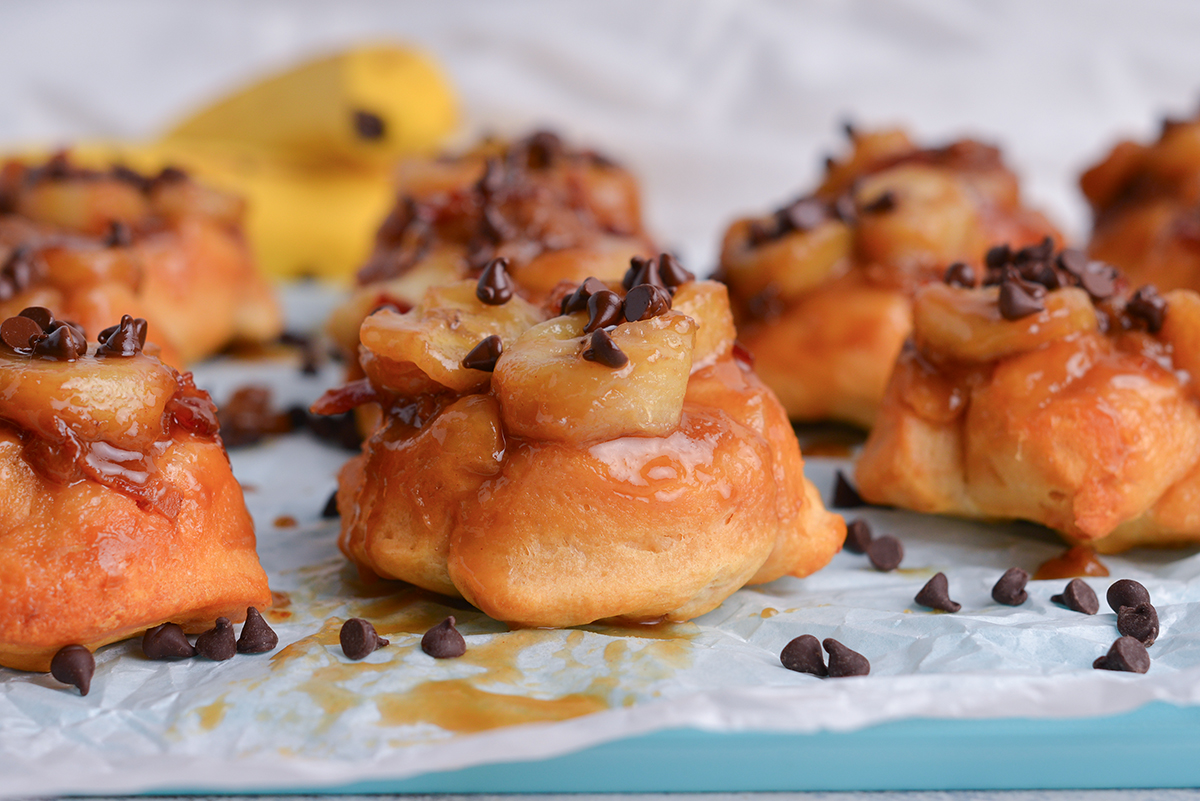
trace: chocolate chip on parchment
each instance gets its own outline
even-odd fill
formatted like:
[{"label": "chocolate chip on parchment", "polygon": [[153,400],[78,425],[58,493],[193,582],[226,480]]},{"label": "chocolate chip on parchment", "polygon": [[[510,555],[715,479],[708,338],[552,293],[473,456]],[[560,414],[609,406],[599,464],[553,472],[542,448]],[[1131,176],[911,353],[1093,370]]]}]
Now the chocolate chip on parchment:
[{"label": "chocolate chip on parchment", "polygon": [[1099,669],[1140,673],[1145,673],[1149,670],[1151,660],[1145,646],[1132,636],[1122,636],[1115,641],[1105,655],[1098,658],[1093,662],[1093,669]]},{"label": "chocolate chip on parchment", "polygon": [[421,642],[421,648],[427,654],[437,659],[454,658],[462,656],[466,651],[466,644],[464,639],[454,626],[456,622],[454,616],[449,616],[440,623],[428,630],[423,636]]},{"label": "chocolate chip on parchment", "polygon": [[844,546],[847,551],[858,554],[866,554],[872,541],[872,532],[868,522],[860,518],[850,521],[847,525],[847,532]]},{"label": "chocolate chip on parchment", "polygon": [[964,262],[957,262],[950,265],[947,269],[942,280],[948,285],[963,288],[973,288],[976,283],[976,274],[974,269],[968,264]]},{"label": "chocolate chip on parchment", "polygon": [[839,509],[856,508],[862,507],[867,505],[856,489],[846,477],[842,471],[838,470],[836,476],[832,506]]},{"label": "chocolate chip on parchment", "polygon": [[360,618],[351,618],[344,623],[339,634],[339,641],[344,654],[352,660],[361,660],[377,650],[388,645],[390,641],[379,637],[374,627],[370,622]]},{"label": "chocolate chip on parchment", "polygon": [[861,654],[852,650],[833,638],[826,638],[822,644],[829,656],[827,669],[829,677],[835,677],[864,676],[869,674],[870,668],[869,661]]},{"label": "chocolate chip on parchment", "polygon": [[950,599],[948,589],[948,580],[944,572],[937,572],[916,595],[914,599],[918,604],[929,608],[953,613],[961,610],[961,604]]},{"label": "chocolate chip on parchment", "polygon": [[198,654],[213,661],[224,661],[233,657],[237,652],[237,642],[233,627],[228,618],[218,617],[213,628],[199,635],[195,645]]},{"label": "chocolate chip on parchment", "polygon": [[10,349],[21,352],[29,352],[32,346],[30,341],[33,337],[42,335],[43,330],[37,323],[27,317],[21,316],[7,318],[0,325],[0,338]]},{"label": "chocolate chip on parchment", "polygon": [[807,673],[815,676],[824,677],[828,675],[824,659],[824,655],[820,641],[814,636],[805,634],[795,638],[785,645],[780,654],[780,661],[785,668],[793,671]]},{"label": "chocolate chip on parchment", "polygon": [[1159,621],[1155,607],[1147,601],[1134,606],[1121,606],[1117,614],[1117,630],[1123,635],[1132,637],[1148,647],[1153,645],[1159,633]]},{"label": "chocolate chip on parchment", "polygon": [[588,333],[624,322],[623,301],[617,293],[607,289],[604,289],[590,296],[587,306],[589,317],[588,321],[584,329],[584,333]]},{"label": "chocolate chip on parchment", "polygon": [[249,654],[265,653],[274,649],[278,644],[278,636],[270,627],[257,609],[251,606],[247,610],[247,616],[240,635],[236,643],[236,649],[238,653]]},{"label": "chocolate chip on parchment", "polygon": [[52,659],[50,669],[51,675],[57,680],[65,684],[72,685],[79,689],[81,695],[86,696],[90,689],[90,684],[95,671],[95,662],[92,653],[84,646],[73,644],[65,646],[55,653]]},{"label": "chocolate chip on parchment", "polygon": [[629,322],[635,322],[662,315],[671,309],[671,296],[665,289],[649,284],[641,284],[630,289],[624,300],[624,319]]},{"label": "chocolate chip on parchment", "polygon": [[1086,582],[1079,578],[1074,578],[1066,586],[1062,594],[1052,596],[1050,600],[1055,603],[1061,604],[1074,611],[1090,615],[1096,614],[1099,608],[1098,599],[1093,589]]},{"label": "chocolate chip on parchment", "polygon": [[1030,291],[1028,287],[1016,281],[1004,281],[1000,286],[998,303],[1001,316],[1008,321],[1017,320],[1043,311],[1045,307],[1043,300]]},{"label": "chocolate chip on parchment", "polygon": [[1109,586],[1106,595],[1106,600],[1111,609],[1118,613],[1122,606],[1135,607],[1144,603],[1150,603],[1150,596],[1145,586],[1135,580],[1127,579],[1120,579]]},{"label": "chocolate chip on parchment", "polygon": [[869,544],[866,551],[869,560],[875,569],[884,572],[888,572],[898,568],[903,559],[904,551],[902,543],[895,537],[891,535],[883,535],[872,540]]},{"label": "chocolate chip on parchment", "polygon": [[477,283],[476,296],[483,303],[487,305],[502,305],[510,301],[514,293],[514,284],[507,271],[509,263],[507,258],[493,258],[487,264],[481,273]]},{"label": "chocolate chip on parchment", "polygon": [[1030,573],[1020,568],[1014,567],[1007,570],[996,583],[992,590],[992,597],[998,603],[1011,606],[1017,606],[1022,604],[1029,598],[1025,588],[1030,578]]},{"label": "chocolate chip on parchment", "polygon": [[489,372],[493,372],[503,349],[499,335],[490,335],[482,340],[470,350],[461,363],[464,368]]},{"label": "chocolate chip on parchment", "polygon": [[174,659],[184,659],[194,657],[197,651],[188,640],[182,628],[177,624],[168,622],[147,630],[144,634],[142,640],[142,649],[145,656],[151,660]]},{"label": "chocolate chip on parchment", "polygon": [[621,368],[628,363],[628,357],[602,328],[592,333],[589,346],[582,353],[583,359],[594,362],[613,369]]}]

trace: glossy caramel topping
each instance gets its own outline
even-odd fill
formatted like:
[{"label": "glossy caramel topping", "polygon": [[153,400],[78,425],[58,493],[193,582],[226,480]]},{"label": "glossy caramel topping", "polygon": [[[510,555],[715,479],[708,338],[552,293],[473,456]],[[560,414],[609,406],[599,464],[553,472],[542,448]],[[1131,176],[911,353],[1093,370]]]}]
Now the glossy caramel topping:
[{"label": "glossy caramel topping", "polygon": [[1069,548],[1061,554],[1042,563],[1037,569],[1034,575],[1035,580],[1057,579],[1094,576],[1099,577],[1109,576],[1109,570],[1096,557],[1095,551],[1087,546],[1077,545]]}]

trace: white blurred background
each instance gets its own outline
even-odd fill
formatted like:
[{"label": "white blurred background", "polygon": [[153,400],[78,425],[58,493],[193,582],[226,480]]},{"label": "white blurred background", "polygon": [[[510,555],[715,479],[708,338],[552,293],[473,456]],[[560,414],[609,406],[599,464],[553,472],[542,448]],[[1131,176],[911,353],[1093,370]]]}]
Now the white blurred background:
[{"label": "white blurred background", "polygon": [[698,272],[710,269],[724,225],[736,214],[767,209],[808,189],[819,175],[823,156],[843,146],[839,124],[846,118],[865,126],[899,122],[933,145],[967,133],[1000,144],[1026,181],[1027,195],[1076,237],[1085,235],[1089,218],[1075,186],[1079,171],[1102,155],[1118,136],[1150,136],[1164,114],[1192,114],[1200,100],[1200,4],[1187,2],[1119,2],[1115,0],[1021,0],[999,3],[922,0],[817,0],[797,3],[737,0],[679,0],[387,2],[94,0],[9,2],[0,5],[0,142],[68,142],[76,137],[154,135],[193,106],[265,70],[364,40],[393,39],[417,44],[433,53],[448,71],[463,100],[468,135],[487,130],[507,133],[545,124],[632,165],[642,178],[650,224],[666,244],[680,249]]}]

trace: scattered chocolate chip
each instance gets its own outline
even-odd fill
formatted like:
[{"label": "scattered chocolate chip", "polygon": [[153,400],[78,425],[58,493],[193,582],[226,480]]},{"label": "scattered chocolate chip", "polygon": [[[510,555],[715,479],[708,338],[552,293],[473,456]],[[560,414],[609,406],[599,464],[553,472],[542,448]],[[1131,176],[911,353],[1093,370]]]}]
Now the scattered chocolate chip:
[{"label": "scattered chocolate chip", "polygon": [[1150,658],[1145,646],[1135,638],[1128,636],[1123,636],[1116,640],[1112,645],[1106,655],[1097,658],[1093,664],[1093,669],[1099,669],[1139,673],[1146,673],[1150,666]]},{"label": "scattered chocolate chip", "polygon": [[353,126],[358,137],[364,140],[373,141],[383,139],[386,134],[386,125],[384,120],[378,115],[365,110],[354,110],[353,115]]},{"label": "scattered chocolate chip", "polygon": [[1111,297],[1115,291],[1118,274],[1115,268],[1103,262],[1092,261],[1087,264],[1082,273],[1078,278],[1080,285],[1094,301],[1102,301]]},{"label": "scattered chocolate chip", "polygon": [[145,345],[147,333],[147,323],[145,319],[132,317],[125,313],[118,325],[111,326],[101,331],[98,337],[99,347],[96,353],[97,357],[132,357],[141,352]]},{"label": "scattered chocolate chip", "polygon": [[588,308],[589,318],[584,330],[586,334],[597,330],[616,325],[624,321],[623,302],[619,295],[611,290],[605,289],[591,295],[588,301]]},{"label": "scattered chocolate chip", "polygon": [[224,661],[233,657],[237,651],[237,643],[233,627],[228,618],[218,617],[213,628],[199,635],[195,644],[196,650],[198,654],[213,661]]},{"label": "scattered chocolate chip", "polygon": [[10,348],[16,351],[29,353],[32,346],[30,340],[34,337],[42,335],[42,328],[35,322],[27,317],[17,316],[6,319],[0,326],[0,339]]},{"label": "scattered chocolate chip", "polygon": [[953,613],[961,610],[961,605],[950,599],[948,589],[948,579],[944,573],[940,572],[933,576],[915,596],[916,603],[929,608]]},{"label": "scattered chocolate chip", "polygon": [[945,272],[943,280],[946,284],[962,288],[974,288],[976,281],[976,275],[974,270],[969,264],[962,262],[957,262],[950,265]]},{"label": "scattered chocolate chip", "polygon": [[1087,269],[1090,260],[1086,253],[1077,249],[1068,248],[1063,250],[1059,253],[1056,261],[1058,267],[1077,279],[1081,278],[1084,273]]},{"label": "scattered chocolate chip", "polygon": [[462,361],[462,366],[468,369],[490,372],[494,371],[497,361],[503,350],[499,335],[490,335],[482,340],[468,352]]},{"label": "scattered chocolate chip", "polygon": [[182,628],[177,624],[168,622],[147,630],[144,634],[142,640],[142,649],[145,656],[152,660],[193,658],[197,652],[188,640]]},{"label": "scattered chocolate chip", "polygon": [[888,572],[897,568],[902,563],[904,552],[902,544],[896,537],[889,535],[883,535],[872,540],[869,544],[866,551],[869,560],[874,568],[879,571]]},{"label": "scattered chocolate chip", "polygon": [[87,696],[95,670],[95,662],[92,653],[86,648],[80,645],[73,644],[65,646],[55,653],[51,661],[50,672],[55,679],[65,684],[73,685],[78,688],[82,696]]},{"label": "scattered chocolate chip", "polygon": [[55,320],[50,310],[44,307],[37,306],[33,307],[27,307],[20,312],[19,316],[33,320],[40,328],[44,332],[48,332],[55,322]]},{"label": "scattered chocolate chip", "polygon": [[127,247],[131,245],[133,241],[133,234],[128,224],[118,220],[110,221],[108,230],[103,241],[105,247]]},{"label": "scattered chocolate chip", "polygon": [[597,278],[589,277],[582,282],[571,294],[563,298],[559,313],[564,315],[587,310],[590,297],[594,294],[609,288]]},{"label": "scattered chocolate chip", "polygon": [[246,619],[241,633],[236,642],[236,649],[238,653],[249,654],[265,653],[274,649],[278,644],[278,636],[270,627],[260,613],[255,607],[248,607]]},{"label": "scattered chocolate chip", "polygon": [[631,323],[662,315],[671,309],[671,296],[665,289],[649,284],[640,284],[630,289],[624,300],[624,318]]},{"label": "scattered chocolate chip", "polygon": [[482,272],[477,283],[476,296],[483,303],[487,305],[502,305],[506,303],[512,298],[514,291],[514,285],[507,271],[508,259],[504,258],[494,258],[487,263]]},{"label": "scattered chocolate chip", "polygon": [[1099,608],[1098,599],[1093,589],[1086,582],[1079,578],[1074,578],[1066,586],[1062,594],[1052,596],[1050,600],[1055,603],[1061,604],[1074,611],[1090,615],[1096,614]]},{"label": "scattered chocolate chip", "polygon": [[827,638],[821,643],[829,655],[828,666],[828,676],[832,678],[869,675],[870,670],[869,661],[862,655],[852,650],[833,638]]},{"label": "scattered chocolate chip", "polygon": [[1146,285],[1137,290],[1126,306],[1126,311],[1130,317],[1143,322],[1150,333],[1154,334],[1160,331],[1164,322],[1167,309],[1166,300],[1161,296],[1153,285]]},{"label": "scattered chocolate chip", "polygon": [[847,533],[844,546],[847,551],[858,554],[866,554],[872,541],[872,532],[868,523],[860,518],[847,523]]},{"label": "scattered chocolate chip", "polygon": [[867,505],[855,488],[839,469],[836,474],[836,478],[832,502],[832,506],[839,509],[856,508],[862,507]]},{"label": "scattered chocolate chip", "polygon": [[1008,244],[1002,244],[991,247],[985,254],[985,266],[991,270],[1000,270],[1005,266],[1012,263],[1013,259],[1012,250]]},{"label": "scattered chocolate chip", "polygon": [[1036,297],[1026,286],[1015,281],[1006,281],[1000,285],[999,298],[999,310],[1002,317],[1007,320],[1016,320],[1045,310],[1045,305],[1041,298]]},{"label": "scattered chocolate chip", "polygon": [[329,497],[321,512],[322,519],[335,519],[340,517],[340,512],[337,503],[337,490],[334,490]]},{"label": "scattered chocolate chip", "polygon": [[790,229],[799,232],[806,232],[817,228],[827,220],[828,216],[826,205],[822,200],[814,197],[806,197],[798,200],[781,210],[781,215]]},{"label": "scattered chocolate chip", "polygon": [[623,279],[623,287],[627,290],[639,284],[650,284],[666,288],[660,273],[658,259],[635,256],[631,258],[631,265]]},{"label": "scattered chocolate chip", "polygon": [[1134,606],[1121,606],[1117,614],[1117,629],[1123,635],[1132,637],[1148,647],[1154,643],[1159,634],[1159,621],[1155,607],[1150,602],[1144,602]]},{"label": "scattered chocolate chip", "polygon": [[894,193],[890,190],[886,190],[872,201],[862,206],[861,211],[865,214],[880,214],[887,213],[895,209],[897,205],[897,199]]},{"label": "scattered chocolate chip", "polygon": [[780,654],[780,661],[785,668],[793,671],[807,673],[815,676],[824,677],[828,675],[824,659],[824,655],[820,641],[814,636],[805,634],[795,638],[785,645]]},{"label": "scattered chocolate chip", "polygon": [[421,648],[427,654],[438,659],[461,657],[466,651],[466,644],[464,639],[455,627],[455,619],[452,615],[428,630],[423,636],[421,642]]},{"label": "scattered chocolate chip", "polygon": [[588,361],[592,361],[613,369],[618,369],[628,363],[628,357],[611,338],[605,330],[601,329],[592,333],[589,346],[583,352],[582,357]]},{"label": "scattered chocolate chip", "polygon": [[1150,603],[1151,599],[1147,589],[1137,581],[1129,579],[1120,579],[1109,586],[1106,595],[1106,600],[1111,609],[1116,613],[1122,607],[1135,607],[1144,603]]},{"label": "scattered chocolate chip", "polygon": [[390,640],[379,637],[374,627],[370,622],[360,618],[351,618],[344,623],[339,634],[339,641],[344,654],[352,660],[361,660],[375,651],[388,645]]},{"label": "scattered chocolate chip", "polygon": [[39,357],[63,361],[74,361],[87,352],[87,342],[81,331],[70,323],[56,322],[49,331],[35,338],[32,343],[32,353]]},{"label": "scattered chocolate chip", "polygon": [[660,254],[658,268],[663,282],[669,287],[676,287],[695,279],[695,275],[682,266],[678,259],[671,254],[665,252]]},{"label": "scattered chocolate chip", "polygon": [[1017,606],[1022,604],[1029,598],[1025,588],[1030,577],[1027,571],[1015,567],[1007,570],[995,584],[992,590],[992,597],[998,603],[1011,606]]}]

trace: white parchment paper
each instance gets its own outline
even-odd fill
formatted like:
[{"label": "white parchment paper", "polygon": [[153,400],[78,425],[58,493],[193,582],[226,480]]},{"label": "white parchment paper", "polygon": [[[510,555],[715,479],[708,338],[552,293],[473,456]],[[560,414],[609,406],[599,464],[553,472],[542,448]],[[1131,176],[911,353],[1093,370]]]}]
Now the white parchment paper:
[{"label": "white parchment paper", "polygon": [[[256,519],[262,560],[285,607],[271,620],[282,641],[274,654],[212,662],[150,663],[134,642],[101,649],[91,694],[84,699],[47,676],[0,670],[0,794],[127,793],[166,788],[240,790],[322,786],[560,754],[612,739],[684,725],[718,732],[847,730],[905,718],[1082,717],[1127,711],[1153,700],[1200,705],[1200,558],[1195,551],[1139,552],[1104,559],[1115,577],[1137,578],[1149,587],[1163,626],[1149,673],[1140,677],[1090,669],[1117,634],[1110,610],[1089,618],[1049,603],[1066,581],[1033,582],[1027,604],[1011,609],[992,602],[989,588],[1008,566],[1034,567],[1063,548],[1051,534],[1032,526],[973,524],[881,510],[862,511],[878,532],[896,534],[907,548],[902,571],[878,574],[863,557],[842,553],[818,575],[741,591],[704,618],[663,631],[632,633],[606,629],[512,632],[474,612],[411,591],[361,587],[336,551],[336,523],[319,517],[346,454],[298,434],[235,452],[232,460]],[[1193,3],[1102,0],[985,4],[931,0],[820,2],[396,2],[293,2],[165,4],[145,0],[65,1],[5,7],[6,46],[0,50],[0,138],[7,142],[154,135],[173,118],[254,73],[357,41],[386,38],[419,43],[442,60],[464,99],[464,140],[484,129],[516,134],[541,123],[612,154],[642,175],[650,224],[701,273],[712,267],[722,227],[736,214],[767,209],[810,188],[825,153],[842,147],[838,121],[904,124],[927,143],[971,133],[1003,145],[1034,203],[1050,211],[1075,238],[1086,234],[1087,216],[1073,182],[1119,135],[1151,135],[1162,112],[1188,113],[1198,88],[1200,11]],[[220,401],[241,383],[269,383],[281,404],[310,401],[337,378],[337,368],[306,379],[290,363],[226,362],[203,366],[197,378]],[[871,659],[870,677],[826,681],[784,670],[777,660],[782,645],[802,633],[834,637]],[[330,638],[340,619],[369,616],[393,645],[351,665]],[[435,663],[417,647],[423,624],[455,613],[470,650],[462,660]],[[912,604],[914,592],[937,570],[946,572],[961,613],[935,615]],[[294,328],[314,327],[334,298],[327,290],[289,288]],[[842,460],[809,458],[806,469],[827,496]],[[1101,599],[1109,580],[1093,580]]]}]

